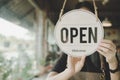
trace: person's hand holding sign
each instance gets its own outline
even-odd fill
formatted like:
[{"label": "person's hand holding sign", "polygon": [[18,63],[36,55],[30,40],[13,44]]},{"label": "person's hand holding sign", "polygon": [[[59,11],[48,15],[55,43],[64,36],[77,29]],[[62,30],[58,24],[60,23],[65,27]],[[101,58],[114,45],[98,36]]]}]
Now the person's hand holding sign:
[{"label": "person's hand holding sign", "polygon": [[81,70],[84,65],[85,60],[85,56],[82,56],[78,58],[76,57],[68,56],[67,61],[67,69],[71,75],[72,77],[74,75]]},{"label": "person's hand holding sign", "polygon": [[106,60],[109,64],[110,69],[114,69],[112,70],[116,69],[118,62],[117,64],[116,53],[116,47],[114,43],[112,41],[108,40],[102,40],[101,43],[100,43],[98,48],[97,49],[98,52],[103,55],[106,59]]}]

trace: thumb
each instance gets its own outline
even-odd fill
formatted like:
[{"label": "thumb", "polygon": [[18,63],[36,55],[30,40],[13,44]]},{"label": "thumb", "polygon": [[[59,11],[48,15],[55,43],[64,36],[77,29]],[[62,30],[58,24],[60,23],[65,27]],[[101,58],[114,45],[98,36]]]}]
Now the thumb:
[{"label": "thumb", "polygon": [[80,65],[83,66],[85,61],[86,56],[81,56]]},{"label": "thumb", "polygon": [[85,60],[86,56],[81,56],[80,59],[75,67],[75,71],[76,73],[80,71],[84,65]]}]

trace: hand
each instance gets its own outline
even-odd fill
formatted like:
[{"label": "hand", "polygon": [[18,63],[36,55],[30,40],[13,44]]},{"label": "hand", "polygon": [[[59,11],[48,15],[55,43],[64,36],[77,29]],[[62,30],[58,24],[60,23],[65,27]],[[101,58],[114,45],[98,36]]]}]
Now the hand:
[{"label": "hand", "polygon": [[[97,49],[98,52],[105,57],[107,62],[108,62],[111,68],[115,68],[117,64],[116,53],[116,47],[114,43],[112,41],[108,40],[102,40]],[[110,65],[110,64],[111,64],[112,65]]]},{"label": "hand", "polygon": [[68,56],[67,63],[67,67],[68,71],[72,74],[70,75],[73,75],[80,71],[82,68],[84,64],[85,60],[85,56],[82,56],[78,58],[76,57]]}]

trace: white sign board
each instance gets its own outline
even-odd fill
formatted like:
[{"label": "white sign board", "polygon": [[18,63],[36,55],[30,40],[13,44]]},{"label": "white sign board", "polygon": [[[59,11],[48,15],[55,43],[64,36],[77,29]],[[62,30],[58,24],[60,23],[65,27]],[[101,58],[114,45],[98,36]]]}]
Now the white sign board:
[{"label": "white sign board", "polygon": [[60,49],[65,53],[72,56],[77,57],[84,55],[89,55],[95,52],[98,46],[98,45],[103,38],[104,34],[103,26],[102,25],[99,19],[97,20],[96,16],[91,12],[86,10],[78,9],[74,10],[68,12],[62,16],[61,20],[58,20],[58,21],[55,27],[55,36],[56,42]]}]

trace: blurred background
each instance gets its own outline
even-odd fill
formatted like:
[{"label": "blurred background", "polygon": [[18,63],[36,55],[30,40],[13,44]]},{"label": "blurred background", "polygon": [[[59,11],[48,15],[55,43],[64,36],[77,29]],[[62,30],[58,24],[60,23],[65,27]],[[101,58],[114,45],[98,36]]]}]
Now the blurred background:
[{"label": "blurred background", "polygon": [[[55,25],[58,19],[60,11],[62,7],[64,0],[0,0],[0,80],[45,80],[45,79],[47,75],[54,65],[60,55],[61,51],[57,46],[54,39],[54,31]],[[98,10],[98,14],[101,21],[104,27],[105,31],[105,38],[111,40],[116,44],[117,48],[117,53],[120,59],[120,0],[95,0]],[[66,7],[65,5],[64,13],[73,9],[78,2],[87,1],[88,1],[92,3],[92,0],[67,0]]]}]

